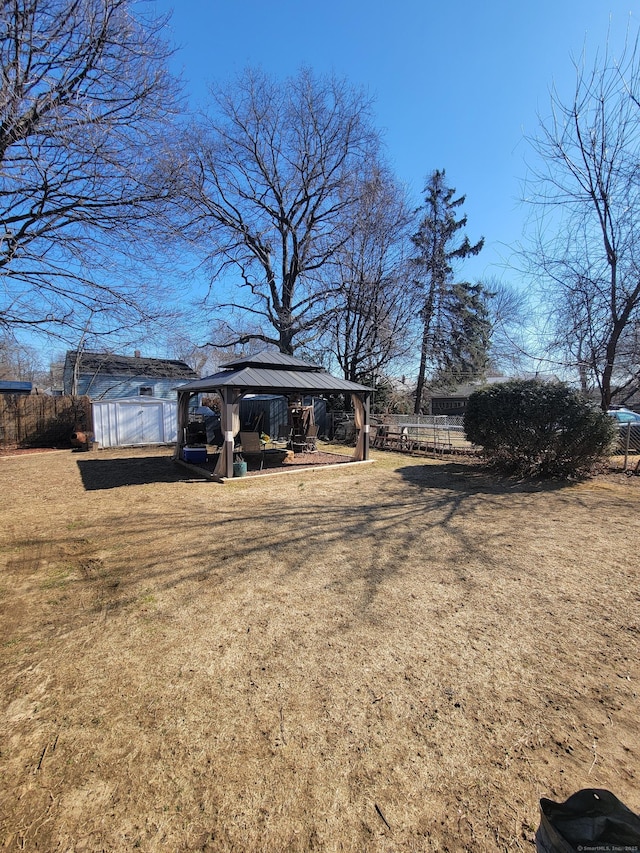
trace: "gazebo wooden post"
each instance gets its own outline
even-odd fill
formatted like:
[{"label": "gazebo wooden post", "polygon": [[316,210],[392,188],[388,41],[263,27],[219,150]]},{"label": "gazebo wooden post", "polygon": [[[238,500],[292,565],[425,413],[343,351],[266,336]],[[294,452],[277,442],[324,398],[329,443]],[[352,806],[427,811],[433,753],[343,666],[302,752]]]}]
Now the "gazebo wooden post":
[{"label": "gazebo wooden post", "polygon": [[223,410],[223,417],[222,421],[224,432],[224,449],[226,465],[225,477],[233,478],[234,443],[233,422],[233,408],[232,404],[233,398],[233,389],[224,386],[219,390],[221,391]]},{"label": "gazebo wooden post", "polygon": [[363,453],[363,460],[368,460],[369,456],[370,434],[370,393],[366,393],[363,400],[364,406],[364,421],[363,428],[364,432]]}]

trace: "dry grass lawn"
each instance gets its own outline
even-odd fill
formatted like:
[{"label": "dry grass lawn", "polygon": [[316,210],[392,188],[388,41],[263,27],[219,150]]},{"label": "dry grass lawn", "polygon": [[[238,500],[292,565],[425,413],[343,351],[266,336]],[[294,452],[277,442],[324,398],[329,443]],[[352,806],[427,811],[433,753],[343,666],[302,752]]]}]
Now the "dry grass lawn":
[{"label": "dry grass lawn", "polygon": [[640,477],[607,476],[573,486],[516,484],[487,475],[473,463],[376,453],[376,465],[240,480],[226,486],[193,480],[163,450],[63,452],[0,459],[0,779],[0,846],[12,851],[270,851],[533,851],[540,796],[562,800],[581,787],[606,787],[639,812]]}]

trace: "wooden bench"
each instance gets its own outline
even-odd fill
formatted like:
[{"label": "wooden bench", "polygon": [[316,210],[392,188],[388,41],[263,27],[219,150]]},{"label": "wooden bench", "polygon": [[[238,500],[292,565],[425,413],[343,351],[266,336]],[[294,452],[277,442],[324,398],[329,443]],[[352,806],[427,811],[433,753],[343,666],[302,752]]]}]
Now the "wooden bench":
[{"label": "wooden bench", "polygon": [[406,428],[400,430],[392,429],[385,425],[378,426],[372,444],[373,448],[384,449],[411,450],[411,443]]}]

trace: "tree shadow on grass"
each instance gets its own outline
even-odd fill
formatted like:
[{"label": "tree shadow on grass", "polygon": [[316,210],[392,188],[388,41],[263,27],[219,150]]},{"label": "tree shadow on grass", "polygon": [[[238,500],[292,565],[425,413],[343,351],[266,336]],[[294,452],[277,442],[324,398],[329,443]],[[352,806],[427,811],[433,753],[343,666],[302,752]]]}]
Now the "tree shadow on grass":
[{"label": "tree shadow on grass", "polygon": [[555,492],[575,485],[573,481],[548,480],[537,478],[525,480],[507,476],[482,465],[451,462],[435,466],[413,465],[401,467],[395,470],[406,483],[421,489],[445,489],[466,494],[526,494]]},{"label": "tree shadow on grass", "polygon": [[[418,567],[423,584],[433,584],[436,591],[444,585],[456,600],[466,601],[476,584],[474,570],[501,564],[501,554],[517,528],[546,507],[548,497],[566,487],[561,483],[515,481],[468,462],[405,465],[387,476],[368,478],[366,465],[357,475],[349,467],[346,485],[337,471],[332,474],[337,486],[335,501],[330,498],[331,479],[324,482],[324,490],[316,495],[314,489],[321,479],[301,479],[295,491],[289,481],[268,489],[262,483],[263,501],[245,501],[246,491],[208,489],[207,507],[186,508],[171,499],[172,491],[161,486],[193,479],[168,457],[144,456],[124,458],[76,460],[86,490],[106,490],[128,485],[158,484],[158,500],[131,507],[124,501],[109,510],[108,523],[100,512],[85,519],[81,539],[75,534],[59,541],[59,560],[77,565],[78,600],[93,604],[74,616],[77,625],[99,612],[105,614],[139,607],[141,596],[179,589],[183,605],[208,594],[233,597],[236,582],[249,589],[254,580],[265,595],[270,588],[276,597],[301,573],[319,562],[323,568],[312,582],[323,586],[330,601],[344,613],[341,624],[345,629],[363,619],[378,618],[376,604],[409,564]],[[24,542],[25,556],[40,559],[39,543]],[[503,526],[483,524],[493,514],[508,517]],[[110,543],[108,558],[96,557],[107,535]],[[119,534],[105,531],[121,531],[123,547],[112,544]],[[469,558],[476,569],[468,569]]]},{"label": "tree shadow on grass", "polygon": [[186,470],[179,467],[168,457],[148,456],[150,457],[130,457],[122,459],[88,459],[76,460],[80,472],[84,488],[88,491],[112,489],[122,487],[158,483],[186,482],[195,479]]}]

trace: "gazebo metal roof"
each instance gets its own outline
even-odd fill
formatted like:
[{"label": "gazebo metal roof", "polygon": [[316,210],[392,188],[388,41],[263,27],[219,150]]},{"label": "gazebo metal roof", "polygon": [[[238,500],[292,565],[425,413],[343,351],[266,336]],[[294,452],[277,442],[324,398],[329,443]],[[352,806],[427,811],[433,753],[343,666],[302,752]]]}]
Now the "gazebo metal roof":
[{"label": "gazebo metal roof", "polygon": [[350,393],[371,392],[369,387],[334,376],[322,368],[292,356],[277,352],[264,351],[255,355],[235,360],[224,365],[224,369],[210,376],[184,384],[180,387],[180,392],[200,393],[229,387],[255,392],[281,394],[301,392]]}]

